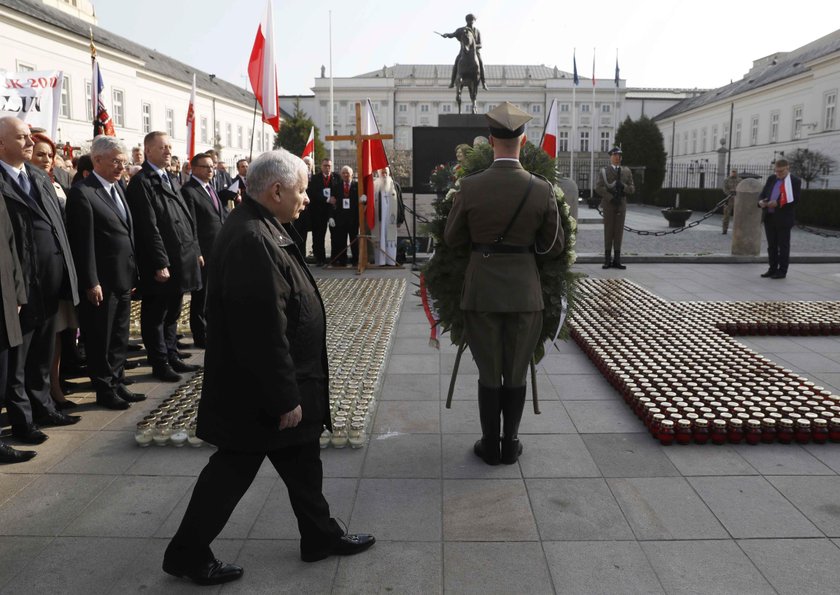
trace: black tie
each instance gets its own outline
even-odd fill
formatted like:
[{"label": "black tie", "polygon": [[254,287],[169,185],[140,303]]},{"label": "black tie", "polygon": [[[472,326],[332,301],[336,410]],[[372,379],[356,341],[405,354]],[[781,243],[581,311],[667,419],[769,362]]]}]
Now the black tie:
[{"label": "black tie", "polygon": [[21,169],[18,179],[18,184],[25,194],[26,198],[32,208],[40,210],[33,186],[24,169]]},{"label": "black tie", "polygon": [[124,206],[119,198],[116,190],[115,185],[112,185],[110,194],[113,201],[117,210],[119,215],[123,222],[127,222],[127,215]]},{"label": "black tie", "polygon": [[172,190],[172,185],[168,175],[166,172],[163,172],[161,176],[162,179],[164,184],[167,188],[167,189]]}]

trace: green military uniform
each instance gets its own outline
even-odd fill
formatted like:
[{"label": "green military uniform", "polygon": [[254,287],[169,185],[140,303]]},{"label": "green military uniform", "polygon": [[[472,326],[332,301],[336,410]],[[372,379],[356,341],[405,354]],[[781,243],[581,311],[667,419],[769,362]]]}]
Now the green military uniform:
[{"label": "green military uniform", "polygon": [[722,229],[722,233],[726,234],[728,230],[729,220],[733,216],[735,199],[737,185],[742,181],[735,171],[735,176],[731,175],[725,178],[723,185],[723,192],[729,198],[723,210]]},{"label": "green military uniform", "polygon": [[[596,178],[595,193],[602,198],[600,206],[603,213],[604,227],[605,261],[603,268],[625,268],[620,261],[621,247],[623,236],[627,202],[626,197],[635,193],[635,188],[632,173],[629,168],[621,166],[620,162],[615,165],[611,164],[602,168]],[[616,147],[609,151],[610,155],[621,155],[621,149]],[[618,180],[622,181],[618,189],[616,188]],[[614,257],[610,256],[614,250]]]},{"label": "green military uniform", "polygon": [[[483,438],[476,445],[476,453],[491,465],[499,462],[499,413],[505,414],[505,438],[502,442],[501,461],[509,463],[515,462],[521,449],[516,436],[525,398],[525,377],[542,328],[543,298],[534,252],[563,252],[564,238],[552,186],[546,179],[528,173],[515,158],[499,158],[486,170],[462,179],[446,224],[444,239],[449,246],[471,245],[470,259],[466,271],[460,306],[464,313],[466,339],[479,370],[479,401]],[[492,136],[498,138],[518,138],[529,116],[506,102],[488,114]]]}]

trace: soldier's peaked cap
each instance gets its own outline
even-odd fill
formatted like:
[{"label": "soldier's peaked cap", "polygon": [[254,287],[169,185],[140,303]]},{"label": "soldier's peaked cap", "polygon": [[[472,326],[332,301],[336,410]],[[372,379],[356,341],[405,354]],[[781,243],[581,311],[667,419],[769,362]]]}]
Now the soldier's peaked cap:
[{"label": "soldier's peaked cap", "polygon": [[515,138],[519,136],[524,132],[525,124],[533,118],[530,115],[508,102],[504,102],[489,112],[485,114],[490,130],[491,135],[497,138]]},{"label": "soldier's peaked cap", "polygon": [[613,148],[609,150],[608,154],[610,155],[617,154],[621,155],[622,153],[622,151],[620,147],[613,147]]}]

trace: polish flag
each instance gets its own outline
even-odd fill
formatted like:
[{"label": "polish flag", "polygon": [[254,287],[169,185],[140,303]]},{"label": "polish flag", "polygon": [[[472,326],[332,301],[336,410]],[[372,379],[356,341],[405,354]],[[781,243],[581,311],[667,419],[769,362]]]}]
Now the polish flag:
[{"label": "polish flag", "polygon": [[195,113],[196,91],[196,77],[194,73],[193,77],[192,86],[186,121],[187,129],[187,150],[188,160],[192,160],[195,154]]},{"label": "polish flag", "polygon": [[558,146],[557,139],[557,113],[556,106],[557,100],[553,99],[549,112],[540,145],[543,150],[553,159],[556,159]]},{"label": "polish flag", "polygon": [[314,125],[310,131],[309,136],[302,154],[301,157],[302,159],[307,157],[314,158],[315,145],[314,140]]},{"label": "polish flag", "polygon": [[249,79],[256,98],[262,107],[263,115],[263,121],[271,125],[275,132],[279,132],[280,122],[278,99],[277,74],[275,59],[275,49],[273,31],[273,20],[270,0],[268,0],[264,19],[258,28],[253,48],[250,57],[248,67]]},{"label": "polish flag", "polygon": [[[373,176],[374,172],[389,166],[383,143],[381,139],[371,139],[362,141],[362,176],[364,192],[368,198],[366,206],[366,221],[369,229],[375,226],[376,218],[374,196],[374,181]],[[369,99],[366,99],[365,108],[362,114],[362,135],[379,135],[380,131]]]}]

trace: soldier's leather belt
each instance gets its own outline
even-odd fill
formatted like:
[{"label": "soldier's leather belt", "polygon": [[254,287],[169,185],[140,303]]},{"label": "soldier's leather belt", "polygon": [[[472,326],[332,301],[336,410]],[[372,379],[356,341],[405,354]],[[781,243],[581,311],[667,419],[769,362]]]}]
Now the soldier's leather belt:
[{"label": "soldier's leather belt", "polygon": [[534,246],[520,246],[504,244],[480,244],[472,243],[472,251],[487,254],[525,254],[534,252]]}]

